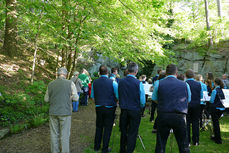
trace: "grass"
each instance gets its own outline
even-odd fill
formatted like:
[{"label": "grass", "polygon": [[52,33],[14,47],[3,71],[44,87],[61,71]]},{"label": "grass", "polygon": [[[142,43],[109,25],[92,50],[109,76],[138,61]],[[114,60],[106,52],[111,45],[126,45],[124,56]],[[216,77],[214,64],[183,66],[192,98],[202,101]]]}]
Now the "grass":
[{"label": "grass", "polygon": [[[229,153],[229,115],[225,115],[220,121],[221,132],[221,136],[223,141],[223,144],[216,144],[212,141],[210,139],[210,131],[206,131],[200,132],[200,145],[198,146],[191,146],[190,148],[190,152],[193,153]],[[146,149],[147,150],[143,150],[141,143],[139,139],[137,139],[136,146],[134,153],[154,153],[155,151],[156,139],[156,134],[152,134],[153,123],[149,122],[149,115],[146,111],[145,113],[145,117],[142,118],[139,130],[139,133],[141,136]],[[110,141],[110,148],[112,148],[112,152],[115,153],[119,153],[120,138],[120,134],[118,126],[118,121],[116,121],[116,125],[113,129]],[[171,134],[168,139],[166,149],[166,153],[178,153],[178,147],[175,138],[173,134]],[[91,145],[83,152],[86,153],[93,153],[93,140],[91,140]]]}]

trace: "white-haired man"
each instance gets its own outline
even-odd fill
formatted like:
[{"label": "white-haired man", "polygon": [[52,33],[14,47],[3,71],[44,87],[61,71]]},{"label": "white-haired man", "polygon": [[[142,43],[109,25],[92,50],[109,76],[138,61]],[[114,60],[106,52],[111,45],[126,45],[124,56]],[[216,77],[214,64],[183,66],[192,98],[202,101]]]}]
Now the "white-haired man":
[{"label": "white-haired man", "polygon": [[[72,105],[72,101],[77,101],[79,97],[78,96],[76,88],[73,82],[69,80],[66,79],[68,73],[66,69],[66,68],[61,67],[58,71],[58,73],[59,77],[55,80],[49,83],[48,86],[45,96],[44,100],[47,102],[50,102],[49,114],[50,118],[49,125],[50,125],[51,147],[51,153],[59,153],[60,151],[60,146],[61,148],[61,153],[69,153],[69,142],[71,125]],[[60,143],[62,145],[59,145],[59,141]]]}]

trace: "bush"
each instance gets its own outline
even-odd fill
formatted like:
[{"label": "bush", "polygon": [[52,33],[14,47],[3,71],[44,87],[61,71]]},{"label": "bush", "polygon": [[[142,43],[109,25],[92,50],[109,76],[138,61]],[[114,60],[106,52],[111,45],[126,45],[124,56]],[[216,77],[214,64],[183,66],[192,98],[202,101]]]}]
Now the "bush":
[{"label": "bush", "polygon": [[[41,81],[37,82],[34,82],[33,85],[24,86],[24,88],[25,92],[21,92],[13,94],[6,94],[4,91],[5,87],[4,86],[0,86],[0,91],[2,95],[0,101],[0,126],[1,126],[5,127],[10,125],[11,131],[11,133],[16,133],[22,129],[27,128],[30,122],[30,124],[35,127],[40,125],[47,121],[48,117],[49,104],[44,102],[44,97],[46,90],[46,85]],[[22,122],[26,124],[17,124],[20,122],[21,123]]]},{"label": "bush", "polygon": [[30,125],[33,127],[37,127],[45,123],[48,119],[46,115],[44,114],[40,114],[36,116],[31,120]]},{"label": "bush", "polygon": [[29,123],[20,123],[22,124],[18,124],[12,125],[10,127],[10,133],[13,134],[18,133],[24,130],[25,129],[27,129],[29,125],[27,124]]}]

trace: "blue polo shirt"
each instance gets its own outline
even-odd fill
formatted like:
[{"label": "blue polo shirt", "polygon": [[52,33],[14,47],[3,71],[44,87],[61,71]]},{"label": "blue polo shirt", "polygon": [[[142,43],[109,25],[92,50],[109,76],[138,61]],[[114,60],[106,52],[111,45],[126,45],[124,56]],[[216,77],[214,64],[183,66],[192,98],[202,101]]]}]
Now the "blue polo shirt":
[{"label": "blue polo shirt", "polygon": [[[113,85],[114,93],[117,100],[118,98],[118,85],[116,81],[113,81]],[[93,83],[92,85],[91,94],[91,98],[95,99],[94,98],[94,92]],[[99,77],[104,77],[108,78],[108,76],[106,75],[102,75]],[[112,106],[104,106],[108,108],[114,107]],[[96,107],[101,107],[101,105],[96,105]]]},{"label": "blue polo shirt", "polygon": [[[207,91],[208,93],[207,85],[201,81],[199,81],[201,85],[201,89],[203,91],[201,91],[203,95],[204,90],[205,91]],[[205,101],[201,101],[200,105],[201,104],[206,105],[206,102]],[[203,98],[202,96],[201,99]]]},{"label": "blue polo shirt", "polygon": [[[210,103],[214,103],[216,96],[217,92],[216,89],[221,87],[217,86],[216,86],[214,90],[212,92],[210,100]],[[216,109],[224,111],[222,110],[225,110],[225,108],[217,107],[216,108]]]},{"label": "blue polo shirt", "polygon": [[[157,101],[158,99],[158,94],[159,80],[155,82],[154,87],[153,93],[152,96],[152,100]],[[190,87],[186,82],[188,94],[188,102],[192,101],[191,100],[191,92]],[[173,75],[168,75],[168,76],[163,79],[165,79],[169,77],[172,77],[177,78]]]}]

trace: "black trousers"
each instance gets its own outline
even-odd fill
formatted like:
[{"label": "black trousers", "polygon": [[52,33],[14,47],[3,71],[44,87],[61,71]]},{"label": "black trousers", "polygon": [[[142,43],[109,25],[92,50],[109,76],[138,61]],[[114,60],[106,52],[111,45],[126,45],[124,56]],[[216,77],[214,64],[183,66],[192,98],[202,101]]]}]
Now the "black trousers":
[{"label": "black trousers", "polygon": [[151,112],[150,121],[153,121],[154,119],[155,110],[156,110],[158,104],[154,102],[152,102],[151,107]]},{"label": "black trousers", "polygon": [[154,123],[153,128],[153,129],[157,129],[158,117],[159,116],[157,116]]},{"label": "black trousers", "polygon": [[223,113],[223,111],[216,109],[214,109],[216,110],[212,112],[211,115],[213,123],[214,137],[216,143],[222,143],[222,141],[220,131],[219,119]]},{"label": "black trousers", "polygon": [[206,105],[202,104],[200,106],[200,128],[202,128],[203,124],[203,120],[202,116],[206,107]]},{"label": "black trousers", "polygon": [[96,130],[94,144],[94,148],[95,150],[99,150],[100,148],[102,137],[103,139],[103,145],[102,152],[104,153],[108,152],[108,148],[111,134],[114,121],[115,115],[115,113],[116,107],[109,108],[103,107],[96,107]]},{"label": "black trousers", "polygon": [[121,133],[120,144],[120,153],[131,153],[134,151],[136,144],[136,140],[138,133],[138,131],[141,119],[141,112],[140,110],[138,111],[131,110],[121,109],[120,120],[120,129]]},{"label": "black trousers", "polygon": [[187,131],[186,126],[187,128],[186,121],[186,116],[185,114],[169,113],[160,113],[158,114],[157,131],[157,137],[155,153],[165,153],[165,150],[168,137],[170,133],[170,130],[173,129],[174,134],[179,148],[179,152],[182,153],[190,153],[190,152],[187,140]]},{"label": "black trousers", "polygon": [[188,138],[189,143],[191,143],[190,129],[192,125],[192,140],[193,144],[199,143],[199,126],[200,114],[199,116],[200,112],[200,105],[195,105],[193,106],[188,108],[187,120],[187,124]]},{"label": "black trousers", "polygon": [[[144,116],[144,112],[146,107],[146,105],[142,108],[141,113],[141,115]],[[148,95],[145,95],[145,99],[147,103],[148,97]]]}]

